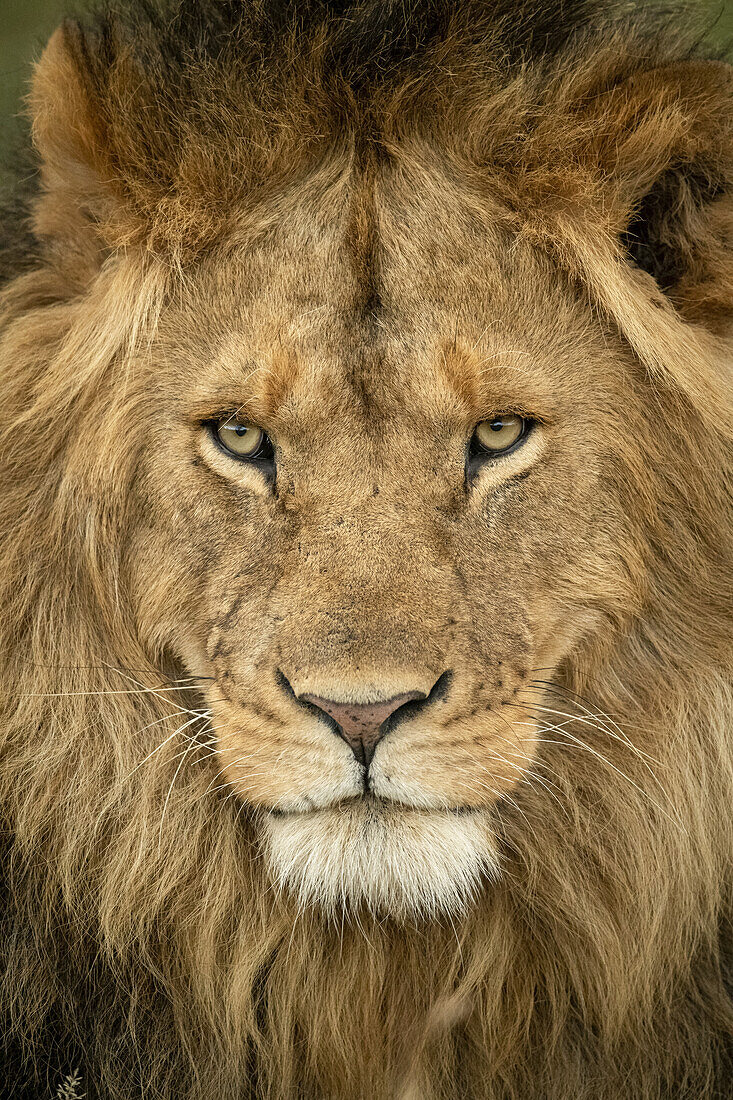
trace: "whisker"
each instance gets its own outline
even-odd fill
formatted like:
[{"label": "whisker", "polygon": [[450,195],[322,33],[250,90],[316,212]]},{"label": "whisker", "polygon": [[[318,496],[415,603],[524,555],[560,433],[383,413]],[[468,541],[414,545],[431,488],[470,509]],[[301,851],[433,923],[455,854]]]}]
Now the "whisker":
[{"label": "whisker", "polygon": [[126,777],[124,782],[126,782],[155,755],[167,744],[184,730],[198,721],[204,720],[209,716],[197,714],[191,719],[176,729],[170,734],[153,750],[140,762],[133,769]]},{"label": "whisker", "polygon": [[567,720],[559,725],[564,726],[577,722],[589,726],[606,735],[612,739],[628,748],[641,762],[665,797],[669,797],[665,788],[651,766],[650,761],[662,766],[661,762],[650,756],[633,744],[625,734],[620,735],[605,725],[600,725],[593,720],[596,716],[591,714],[586,718],[566,712],[536,704],[529,704],[534,710],[563,717]]},{"label": "whisker", "polygon": [[[566,698],[571,695],[575,698],[566,700],[578,706],[590,717],[599,717],[603,719],[605,729],[608,722],[618,735],[630,749],[654,763],[661,764],[661,761],[657,760],[635,745],[621,727],[611,716],[599,709],[596,714],[586,705],[588,701],[576,693],[545,681],[533,681],[543,684],[546,690]],[[608,734],[613,735],[613,730],[607,729]]]},{"label": "whisker", "polygon": [[185,762],[187,756],[195,746],[190,743],[185,749],[171,781],[164,803],[161,815],[158,843],[158,852],[160,852],[162,845],[163,828],[165,815],[176,780]]},{"label": "whisker", "polygon": [[137,668],[130,666],[118,666],[107,664],[90,665],[57,663],[51,664],[36,662],[29,662],[29,667],[51,670],[96,671],[113,671],[121,674],[134,672],[146,675],[154,675],[159,677],[163,682],[172,684],[190,681],[214,681],[215,677],[195,675],[173,679],[164,676],[157,670],[149,668]]},{"label": "whisker", "polygon": [[[558,732],[563,736],[568,738],[576,746],[585,750],[606,765],[627,782],[645,799],[686,835],[686,831],[679,820],[672,816],[661,806],[639,785],[621,769],[611,762],[605,755],[572,734],[561,726],[549,726],[540,730],[541,733]],[[565,745],[566,741],[553,742],[560,745]],[[518,723],[524,725],[535,725],[532,723]],[[546,743],[553,743],[551,740]]]},{"label": "whisker", "polygon": [[36,693],[22,693],[20,697],[27,698],[33,697],[52,698],[60,698],[80,696],[138,695],[149,694],[157,695],[167,692],[185,690],[177,687],[166,687],[148,688],[143,687],[135,689],[116,689],[89,691],[50,692]]},{"label": "whisker", "polygon": [[[161,697],[160,692],[155,689],[148,689],[144,688],[144,685],[140,685],[134,678],[121,673],[124,679],[127,679],[138,687],[142,687],[145,691],[154,696]],[[198,716],[200,712],[197,712],[174,703],[173,705],[182,713],[186,713]]]}]

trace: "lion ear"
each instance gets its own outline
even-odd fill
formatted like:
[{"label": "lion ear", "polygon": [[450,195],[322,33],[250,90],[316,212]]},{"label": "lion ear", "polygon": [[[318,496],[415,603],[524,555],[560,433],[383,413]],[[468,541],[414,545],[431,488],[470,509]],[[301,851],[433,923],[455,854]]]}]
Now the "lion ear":
[{"label": "lion ear", "polygon": [[688,61],[640,73],[592,100],[583,126],[593,136],[584,151],[589,175],[603,175],[592,209],[582,203],[562,213],[559,235],[566,260],[580,274],[606,312],[612,316],[655,380],[673,385],[709,423],[733,433],[733,412],[730,389],[731,348],[727,342],[733,334],[733,70],[720,62]]},{"label": "lion ear", "polygon": [[659,287],[688,319],[716,323],[709,308],[722,293],[730,309],[733,272],[733,244],[730,239],[733,208],[733,69],[720,62],[692,61],[643,73],[629,80],[615,95],[617,118],[611,110],[609,139],[615,143],[615,162],[610,169],[622,220],[620,242],[627,257],[655,280]]},{"label": "lion ear", "polygon": [[105,151],[105,139],[100,119],[95,116],[84,78],[68,40],[71,28],[63,25],[54,33],[36,66],[29,99],[34,144],[40,158],[41,190],[34,209],[34,231],[63,260],[98,267],[109,248],[101,227],[109,224],[118,204]]}]

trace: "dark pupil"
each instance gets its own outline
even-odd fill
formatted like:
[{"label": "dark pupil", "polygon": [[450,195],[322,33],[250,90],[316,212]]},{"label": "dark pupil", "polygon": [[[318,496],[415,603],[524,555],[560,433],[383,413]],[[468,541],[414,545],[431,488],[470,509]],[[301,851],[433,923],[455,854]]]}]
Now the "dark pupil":
[{"label": "dark pupil", "polygon": [[490,422],[490,427],[492,431],[498,432],[504,429],[505,425],[503,420],[499,419]]},{"label": "dark pupil", "polygon": [[240,437],[247,433],[250,430],[247,426],[239,424],[234,426],[235,433]]}]

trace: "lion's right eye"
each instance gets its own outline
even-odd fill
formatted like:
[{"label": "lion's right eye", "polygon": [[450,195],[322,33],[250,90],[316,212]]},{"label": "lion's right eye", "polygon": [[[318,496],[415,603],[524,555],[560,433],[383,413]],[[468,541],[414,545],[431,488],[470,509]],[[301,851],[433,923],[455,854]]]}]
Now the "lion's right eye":
[{"label": "lion's right eye", "polygon": [[507,453],[514,448],[527,435],[530,425],[529,420],[514,414],[502,414],[489,419],[482,421],[476,426],[471,443],[471,447],[476,453],[495,456],[499,456]]},{"label": "lion's right eye", "polygon": [[210,423],[211,430],[216,440],[223,449],[238,459],[257,461],[272,461],[274,454],[273,445],[267,434],[259,427],[250,423],[239,421],[233,417],[227,417]]}]

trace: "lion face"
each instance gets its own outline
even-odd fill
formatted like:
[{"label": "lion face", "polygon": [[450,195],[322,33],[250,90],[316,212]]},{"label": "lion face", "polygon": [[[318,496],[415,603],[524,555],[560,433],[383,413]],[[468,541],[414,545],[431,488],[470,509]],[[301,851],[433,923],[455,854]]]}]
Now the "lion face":
[{"label": "lion face", "polygon": [[[551,268],[490,224],[460,211],[458,196],[427,178],[383,180],[372,210],[355,185],[335,184],[320,203],[299,198],[260,241],[200,270],[185,299],[165,312],[151,357],[149,434],[139,494],[148,517],[129,550],[142,633],[172,651],[201,686],[213,727],[222,787],[253,811],[275,880],[330,906],[362,902],[387,910],[456,908],[497,868],[491,816],[530,772],[538,736],[553,737],[538,725],[536,704],[556,665],[618,607],[637,599],[627,581],[633,557],[611,471],[614,450],[633,447],[643,432],[622,397],[631,369],[618,345],[591,330],[584,307]],[[523,437],[500,453],[475,451],[475,427],[502,416],[521,420]],[[225,434],[234,422],[270,448],[262,459],[228,451]]]}]

